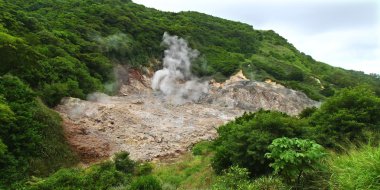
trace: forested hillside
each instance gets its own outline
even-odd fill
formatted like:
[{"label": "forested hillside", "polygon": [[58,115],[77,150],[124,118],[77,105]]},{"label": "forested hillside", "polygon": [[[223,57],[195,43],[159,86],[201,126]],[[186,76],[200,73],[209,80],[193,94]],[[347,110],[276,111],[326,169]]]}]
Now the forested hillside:
[{"label": "forested hillside", "polygon": [[161,60],[165,47],[161,46],[162,35],[166,32],[185,38],[193,49],[199,50],[201,55],[193,64],[193,72],[200,77],[211,77],[221,82],[241,68],[249,79],[261,81],[270,79],[291,88],[303,91],[312,99],[321,100],[333,95],[337,89],[365,84],[380,96],[380,75],[367,75],[361,72],[344,70],[317,61],[298,50],[284,38],[273,31],[254,30],[250,25],[226,20],[195,12],[183,12],[177,13],[163,12],[136,4],[129,0],[37,0],[33,1],[17,0],[0,0],[0,152],[1,184],[8,184],[32,175],[42,176],[47,175],[63,166],[68,166],[76,162],[76,157],[70,150],[63,137],[59,116],[48,108],[57,105],[63,97],[69,96],[85,98],[87,94],[96,91],[111,93],[114,89],[112,85],[114,80],[113,67],[118,63],[144,72],[161,67],[156,60]]},{"label": "forested hillside", "polygon": [[2,65],[0,74],[11,73],[24,81],[40,94],[44,102],[51,106],[55,105],[64,96],[84,97],[87,93],[97,90],[103,90],[103,84],[112,80],[112,65],[116,63],[126,64],[141,69],[148,67],[158,68],[158,65],[151,65],[149,60],[156,59],[160,60],[164,48],[160,45],[164,31],[180,36],[188,40],[193,49],[197,49],[201,52],[201,56],[196,62],[193,69],[196,74],[202,76],[212,76],[218,80],[223,80],[241,68],[248,77],[259,81],[268,78],[278,81],[293,88],[302,90],[310,97],[318,100],[333,94],[333,89],[352,86],[368,82],[380,94],[380,78],[371,77],[360,72],[350,71],[332,67],[314,60],[311,56],[306,55],[296,49],[284,38],[272,31],[266,31],[256,30],[246,24],[226,20],[194,12],[168,13],[146,8],[126,0],[77,0],[59,1],[55,0],[23,1],[1,1],[0,28]]}]

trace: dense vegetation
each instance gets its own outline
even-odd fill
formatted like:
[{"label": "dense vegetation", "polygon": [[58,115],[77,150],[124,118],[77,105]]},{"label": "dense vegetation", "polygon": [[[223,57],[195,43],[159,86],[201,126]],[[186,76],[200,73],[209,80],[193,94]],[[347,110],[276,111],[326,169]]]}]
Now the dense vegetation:
[{"label": "dense vegetation", "polygon": [[216,140],[217,149],[213,162],[213,167],[217,173],[219,173],[233,165],[238,165],[247,168],[252,175],[262,175],[272,172],[272,170],[269,166],[270,160],[266,159],[264,155],[268,152],[268,145],[274,140],[283,136],[290,137],[301,137],[305,133],[303,129],[306,127],[306,123],[302,120],[297,119],[280,112],[262,111],[264,110],[251,114],[246,114],[232,122],[218,128],[219,137]]},{"label": "dense vegetation", "polygon": [[76,157],[71,152],[63,137],[61,126],[61,120],[58,114],[48,109],[40,100],[36,98],[36,94],[25,84],[16,77],[10,75],[6,75],[0,78],[0,165],[1,170],[0,175],[0,188],[4,185],[13,183],[30,175],[46,175],[62,167],[71,165],[76,162]]},{"label": "dense vegetation", "polygon": [[147,165],[134,162],[135,161],[130,160],[128,152],[122,152],[115,155],[115,159],[112,161],[108,161],[94,165],[86,169],[61,169],[53,175],[46,179],[39,179],[37,178],[30,182],[24,187],[25,189],[36,190],[65,189],[69,190],[84,189],[92,190],[117,188],[121,189],[140,190],[161,190],[161,183],[154,177],[150,175],[152,169],[151,166],[147,167]]},{"label": "dense vegetation", "polygon": [[[254,30],[250,25],[230,21],[195,12],[169,13],[147,8],[127,0],[39,0],[33,1],[11,0],[0,0],[0,188],[32,176],[45,176],[59,169],[76,163],[76,157],[71,151],[64,140],[59,116],[48,108],[54,106],[65,96],[85,98],[88,93],[95,91],[113,92],[115,79],[113,69],[115,65],[120,64],[147,72],[159,68],[164,47],[160,46],[163,32],[180,36],[188,40],[192,48],[198,49],[202,54],[194,63],[192,68],[195,74],[214,78],[220,82],[241,68],[250,79],[259,80],[272,79],[289,87],[303,91],[311,98],[321,100],[333,95],[337,89],[365,84],[361,89],[343,91],[327,101],[320,109],[304,112],[301,120],[281,113],[261,111],[255,114],[248,114],[220,128],[220,137],[216,142],[215,158],[212,163],[216,172],[222,174],[233,164],[243,168],[232,169],[230,174],[257,176],[272,173],[271,161],[264,157],[272,141],[283,136],[291,138],[307,138],[313,140],[327,148],[340,149],[347,146],[348,142],[366,142],[369,136],[376,134],[379,129],[379,99],[375,96],[380,94],[380,76],[376,74],[370,75],[355,71],[349,71],[319,62],[299,51],[282,37],[272,31]],[[118,165],[107,164],[87,170],[63,170],[51,177],[60,180],[59,176],[75,175],[74,179],[89,179],[92,171],[95,177],[99,171],[108,170],[112,175],[111,179],[125,178],[117,172]],[[136,181],[134,187],[139,188],[146,183],[156,184],[150,176]],[[92,183],[90,180],[78,185],[83,188]],[[264,177],[262,182],[273,179]],[[258,162],[257,168],[252,166]]]},{"label": "dense vegetation", "polygon": [[1,0],[0,5],[1,11],[0,18],[0,53],[2,58],[0,74],[10,73],[17,76],[38,92],[44,102],[50,106],[55,105],[64,96],[84,97],[87,93],[97,90],[105,90],[103,84],[111,81],[113,64],[124,64],[144,70],[143,68],[157,68],[152,59],[161,59],[163,47],[159,45],[164,31],[186,38],[193,48],[198,49],[202,54],[199,60],[195,62],[193,70],[197,75],[206,76],[212,76],[219,80],[223,80],[241,68],[249,78],[257,80],[273,79],[293,88],[302,90],[312,98],[319,99],[333,94],[334,89],[368,83],[380,93],[380,81],[379,76],[371,76],[355,71],[348,71],[321,63],[300,52],[282,37],[272,31],[266,31],[254,30],[250,25],[230,21],[194,12],[169,13],[146,8],[140,5],[135,4],[128,0],[70,0],[66,1],[48,0],[31,1],[27,2],[20,0]]},{"label": "dense vegetation", "polygon": [[333,174],[334,174],[329,182],[332,189],[380,189],[380,182],[379,178],[380,170],[380,147],[365,146],[359,149],[355,148],[350,150],[347,154],[339,155],[332,155],[330,161],[328,162]]},{"label": "dense vegetation", "polygon": [[[378,147],[380,131],[380,98],[363,86],[350,89],[343,89],[334,96],[325,101],[319,109],[308,109],[298,118],[288,116],[282,113],[270,111],[261,111],[244,115],[234,121],[222,126],[218,130],[219,136],[215,142],[215,155],[212,161],[212,165],[216,173],[222,173],[234,166],[245,168],[250,175],[254,177],[264,176],[272,173],[282,178],[287,185],[302,189],[306,187],[317,189],[328,187],[329,176],[334,176],[331,183],[341,187],[354,184],[343,184],[343,176],[350,175],[348,171],[340,171],[339,168],[352,167],[347,169],[357,170],[353,174],[360,176],[359,171],[366,169],[356,160],[352,160],[347,156],[340,159],[333,158],[333,167],[323,162],[323,158],[326,154],[321,145],[338,155],[348,150],[352,147],[359,147],[365,143],[369,147],[373,146]],[[369,160],[377,158],[376,148],[366,148],[363,152],[355,153],[359,155],[358,159]],[[376,177],[372,174],[363,175],[367,181],[359,182],[368,188],[377,187]],[[379,166],[378,161],[368,166],[370,171],[377,173]],[[352,166],[342,166],[343,162],[349,164],[356,164]],[[328,172],[337,172],[339,176],[337,176]],[[374,157],[370,158],[372,151]]]},{"label": "dense vegetation", "polygon": [[[310,125],[314,127],[314,138],[326,147],[331,148],[338,149],[343,146],[344,147],[352,143],[369,143],[369,141],[374,141],[371,143],[376,143],[380,129],[380,98],[365,86],[361,86],[353,89],[344,89],[340,91],[333,97],[325,101],[325,102],[309,119]],[[372,140],[368,134],[375,135]]]}]

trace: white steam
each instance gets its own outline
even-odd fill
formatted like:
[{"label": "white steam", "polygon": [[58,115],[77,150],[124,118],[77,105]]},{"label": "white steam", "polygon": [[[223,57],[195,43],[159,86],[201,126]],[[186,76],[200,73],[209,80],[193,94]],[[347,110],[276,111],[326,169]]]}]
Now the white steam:
[{"label": "white steam", "polygon": [[167,33],[164,33],[162,43],[168,46],[168,49],[164,51],[165,55],[163,61],[163,69],[156,71],[153,77],[152,82],[152,89],[160,91],[165,95],[168,100],[175,104],[182,104],[188,102],[195,102],[199,101],[202,96],[208,92],[208,82],[201,82],[199,78],[196,77],[191,74],[191,61],[196,58],[199,54],[199,52],[190,48],[185,40],[176,36],[172,36]]}]

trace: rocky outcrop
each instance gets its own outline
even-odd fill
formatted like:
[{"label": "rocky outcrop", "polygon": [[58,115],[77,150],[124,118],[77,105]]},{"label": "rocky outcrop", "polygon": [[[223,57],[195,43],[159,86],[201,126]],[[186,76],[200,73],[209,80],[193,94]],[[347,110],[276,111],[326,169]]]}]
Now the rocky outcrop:
[{"label": "rocky outcrop", "polygon": [[[110,97],[106,102],[103,96],[100,102],[96,102],[81,100],[74,98],[67,98],[55,109],[61,114],[64,119],[65,123],[64,127],[70,144],[77,150],[82,157],[83,161],[89,161],[103,158],[103,157],[123,150],[130,152],[133,159],[144,160],[149,160],[175,156],[185,151],[195,143],[204,140],[210,140],[216,138],[216,127],[232,119],[236,116],[240,115],[244,111],[237,109],[222,109],[216,106],[201,104],[195,104],[173,105],[167,104],[154,95],[132,95],[121,97]],[[91,155],[95,158],[90,159]]]},{"label": "rocky outcrop", "polygon": [[202,140],[211,140],[217,136],[216,128],[240,115],[246,111],[255,111],[261,108],[271,110],[278,110],[295,116],[306,107],[314,106],[318,103],[310,99],[303,93],[288,89],[280,85],[249,81],[241,73],[225,83],[220,84],[212,83],[208,92],[202,100],[196,103],[188,103],[180,105],[168,104],[159,92],[153,92],[149,87],[149,78],[140,75],[137,79],[131,78],[128,85],[122,86],[119,96],[109,96],[99,93],[92,94],[87,101],[74,98],[65,98],[56,109],[64,119],[65,134],[70,144],[79,154],[84,162],[90,162],[106,158],[120,151],[128,151],[133,159],[140,160],[151,160],[176,156],[187,150],[194,144]]},{"label": "rocky outcrop", "polygon": [[212,92],[203,100],[207,103],[229,108],[236,108],[248,111],[256,111],[260,109],[281,111],[291,115],[297,115],[307,107],[318,106],[319,103],[308,98],[304,93],[286,88],[284,86],[277,84],[273,84],[261,82],[255,82],[247,80],[242,80],[233,82],[212,90]]}]

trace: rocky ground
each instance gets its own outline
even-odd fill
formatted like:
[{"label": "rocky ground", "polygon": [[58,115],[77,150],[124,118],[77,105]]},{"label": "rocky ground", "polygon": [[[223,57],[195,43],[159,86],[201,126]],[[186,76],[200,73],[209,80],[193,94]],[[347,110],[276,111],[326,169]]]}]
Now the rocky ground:
[{"label": "rocky ground", "polygon": [[187,150],[194,144],[200,141],[213,139],[217,136],[216,128],[240,115],[246,111],[255,111],[261,108],[285,112],[294,116],[307,107],[318,105],[318,102],[311,100],[304,94],[284,87],[274,83],[252,82],[246,79],[240,72],[224,83],[210,82],[210,90],[200,102],[175,105],[166,102],[159,92],[153,92],[150,87],[150,79],[143,76],[131,75],[129,84],[122,87],[118,96],[109,96],[99,93],[92,94],[87,101],[74,98],[65,98],[56,109],[64,119],[64,128],[65,134],[70,144],[79,154],[83,162],[87,163],[107,158],[119,151],[128,151],[133,159],[140,160],[153,160],[176,156]]}]

